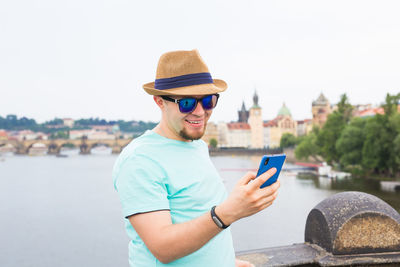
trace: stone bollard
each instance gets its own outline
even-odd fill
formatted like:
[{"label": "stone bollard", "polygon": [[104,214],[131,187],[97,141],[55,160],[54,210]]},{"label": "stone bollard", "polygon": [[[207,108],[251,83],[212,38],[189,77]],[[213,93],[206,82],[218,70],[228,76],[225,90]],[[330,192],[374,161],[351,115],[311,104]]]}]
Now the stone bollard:
[{"label": "stone bollard", "polygon": [[400,215],[393,208],[383,201],[376,197],[365,193],[357,192],[343,192],[326,199],[320,203],[309,213],[306,224],[305,235],[305,241],[319,246],[334,255],[360,254],[386,252],[400,251]]},{"label": "stone bollard", "polygon": [[307,218],[305,230],[305,243],[288,246],[237,253],[238,258],[250,261],[257,266],[400,266],[400,214],[386,203],[375,196],[360,192],[345,192],[336,194],[324,200],[312,209]]}]

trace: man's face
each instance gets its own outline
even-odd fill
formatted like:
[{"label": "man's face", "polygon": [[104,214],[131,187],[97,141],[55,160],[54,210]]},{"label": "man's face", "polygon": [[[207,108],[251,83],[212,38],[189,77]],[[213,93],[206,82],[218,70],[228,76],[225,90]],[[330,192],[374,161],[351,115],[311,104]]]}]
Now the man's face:
[{"label": "man's face", "polygon": [[[198,102],[196,108],[192,112],[188,113],[182,113],[180,112],[178,104],[163,99],[164,104],[162,110],[163,114],[164,126],[166,126],[170,134],[174,135],[175,139],[183,141],[196,140],[200,139],[204,134],[208,120],[212,114],[212,110],[205,110],[200,102]],[[176,99],[180,99],[188,97],[193,97],[197,99],[204,97],[204,95],[196,95],[192,96],[171,96],[171,98]]]}]

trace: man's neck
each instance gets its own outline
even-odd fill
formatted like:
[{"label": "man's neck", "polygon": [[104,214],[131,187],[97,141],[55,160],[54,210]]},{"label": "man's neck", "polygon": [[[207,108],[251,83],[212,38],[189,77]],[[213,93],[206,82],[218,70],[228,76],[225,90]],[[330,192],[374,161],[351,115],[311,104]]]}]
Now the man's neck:
[{"label": "man's neck", "polygon": [[183,138],[178,134],[174,134],[174,132],[170,130],[167,126],[163,125],[161,121],[153,130],[156,133],[164,137],[175,140],[186,142],[192,142],[192,140],[188,140]]}]

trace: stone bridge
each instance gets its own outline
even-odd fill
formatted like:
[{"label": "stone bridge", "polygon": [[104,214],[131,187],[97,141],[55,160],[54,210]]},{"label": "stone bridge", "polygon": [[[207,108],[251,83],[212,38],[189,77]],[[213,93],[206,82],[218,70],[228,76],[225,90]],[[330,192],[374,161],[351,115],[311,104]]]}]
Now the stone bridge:
[{"label": "stone bridge", "polygon": [[112,148],[112,153],[120,153],[123,147],[124,147],[133,139],[124,139],[106,140],[102,139],[100,140],[90,139],[84,138],[71,140],[72,139],[64,139],[42,140],[25,140],[21,141],[13,140],[0,140],[0,147],[8,144],[12,145],[15,149],[15,154],[28,154],[31,147],[35,144],[44,144],[47,148],[48,154],[59,154],[62,147],[65,146],[73,146],[80,149],[80,154],[90,154],[93,147],[100,145],[104,145],[108,147]]}]

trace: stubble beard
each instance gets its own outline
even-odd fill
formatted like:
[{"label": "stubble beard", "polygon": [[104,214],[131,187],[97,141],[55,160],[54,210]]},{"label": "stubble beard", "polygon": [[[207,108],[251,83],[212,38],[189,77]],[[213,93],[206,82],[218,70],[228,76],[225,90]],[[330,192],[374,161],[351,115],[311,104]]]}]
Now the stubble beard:
[{"label": "stubble beard", "polygon": [[186,130],[187,129],[182,129],[179,133],[179,134],[183,139],[188,140],[198,140],[204,135],[206,127],[206,125],[205,124],[201,132],[193,134],[189,134]]}]

